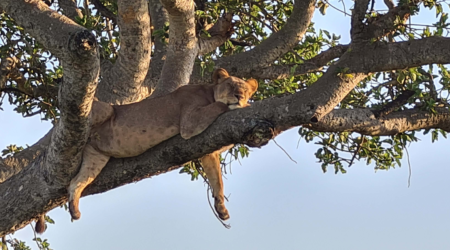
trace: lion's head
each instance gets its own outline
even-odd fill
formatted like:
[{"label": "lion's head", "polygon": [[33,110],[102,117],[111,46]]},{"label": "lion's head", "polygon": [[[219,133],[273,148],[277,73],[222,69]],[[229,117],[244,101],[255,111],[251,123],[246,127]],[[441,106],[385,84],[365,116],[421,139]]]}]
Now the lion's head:
[{"label": "lion's head", "polygon": [[249,106],[248,101],[258,88],[258,82],[254,79],[250,79],[246,81],[236,77],[230,76],[226,70],[222,68],[218,68],[220,69],[215,70],[212,77],[213,82],[215,85],[214,91],[214,95],[215,101],[225,103],[231,109],[243,108]]}]

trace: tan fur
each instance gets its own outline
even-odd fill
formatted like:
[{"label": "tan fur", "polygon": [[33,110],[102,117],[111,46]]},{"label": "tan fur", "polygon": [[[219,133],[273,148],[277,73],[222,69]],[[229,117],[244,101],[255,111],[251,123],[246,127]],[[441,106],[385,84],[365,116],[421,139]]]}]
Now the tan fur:
[{"label": "tan fur", "polygon": [[230,218],[228,211],[225,206],[224,192],[221,172],[220,157],[220,153],[221,153],[233,147],[235,145],[230,145],[225,147],[224,147],[219,150],[212,153],[204,156],[200,159],[202,164],[203,169],[206,175],[213,190],[214,203],[214,207],[218,215],[222,220],[226,220]]},{"label": "tan fur", "polygon": [[[258,85],[257,81],[252,79],[246,81],[229,75],[224,69],[218,69],[213,73],[213,85],[190,85],[181,87],[168,95],[152,99],[147,99],[137,103],[127,105],[113,106],[100,102],[94,102],[92,112],[92,126],[90,138],[83,152],[83,161],[79,172],[71,182],[68,189],[69,197],[69,209],[73,219],[79,219],[81,215],[78,206],[81,194],[85,187],[93,181],[107,163],[110,157],[120,158],[137,156],[152,147],[180,133],[183,139],[188,139],[201,133],[221,114],[230,109],[242,108],[248,106],[248,100],[257,89]],[[215,207],[220,217],[224,220],[230,218],[224,204],[223,187],[218,152],[202,157],[203,167],[212,187],[215,200]]]},{"label": "tan fur", "polygon": [[45,214],[42,214],[38,216],[40,217],[36,220],[36,222],[35,229],[36,233],[41,234],[44,232],[45,232],[46,228],[45,218]]}]

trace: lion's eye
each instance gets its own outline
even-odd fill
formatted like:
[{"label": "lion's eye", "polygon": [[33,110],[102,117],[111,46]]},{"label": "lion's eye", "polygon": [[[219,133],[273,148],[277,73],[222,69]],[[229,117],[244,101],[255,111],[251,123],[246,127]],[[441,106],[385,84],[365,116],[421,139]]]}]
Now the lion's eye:
[{"label": "lion's eye", "polygon": [[241,98],[243,97],[239,95],[235,95],[235,97],[239,100],[243,99]]}]

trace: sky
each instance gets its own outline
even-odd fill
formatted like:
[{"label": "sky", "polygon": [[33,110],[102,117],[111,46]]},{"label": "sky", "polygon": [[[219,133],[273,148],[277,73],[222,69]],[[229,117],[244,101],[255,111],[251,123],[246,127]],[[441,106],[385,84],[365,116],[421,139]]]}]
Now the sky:
[{"label": "sky", "polygon": [[[363,162],[357,162],[344,174],[335,175],[333,169],[324,174],[314,154],[318,147],[299,140],[298,128],[294,128],[278,136],[275,141],[298,163],[292,162],[281,149],[272,142],[261,149],[252,149],[250,157],[231,164],[232,174],[228,174],[224,180],[225,194],[230,196],[226,204],[230,214],[231,229],[224,228],[211,211],[207,200],[206,187],[202,181],[191,181],[189,176],[174,171],[109,191],[102,194],[81,198],[80,205],[82,216],[79,221],[71,222],[69,213],[62,208],[53,209],[48,215],[56,221],[56,225],[49,225],[42,238],[47,238],[52,249],[62,250],[97,249],[119,250],[126,249],[193,249],[197,250],[222,249],[246,250],[293,249],[346,249],[384,250],[395,249],[450,249],[450,200],[448,195],[450,188],[450,171],[448,157],[449,141],[442,138],[432,144],[430,136],[421,136],[421,141],[408,147],[411,165],[411,186],[408,187],[409,166],[405,157],[401,168],[375,172],[373,164],[368,166]],[[49,130],[51,124],[40,121],[39,117],[23,118],[6,105],[0,113],[0,149],[12,143],[19,145],[33,144]],[[326,17],[316,13],[313,19],[317,28],[323,28],[342,36],[341,43],[348,43],[349,18],[329,8]],[[38,249],[32,241],[33,236],[31,227],[27,226],[12,236],[25,241],[34,249]],[[432,13],[417,20],[418,24],[428,22]],[[352,4],[346,3],[347,8]]]}]

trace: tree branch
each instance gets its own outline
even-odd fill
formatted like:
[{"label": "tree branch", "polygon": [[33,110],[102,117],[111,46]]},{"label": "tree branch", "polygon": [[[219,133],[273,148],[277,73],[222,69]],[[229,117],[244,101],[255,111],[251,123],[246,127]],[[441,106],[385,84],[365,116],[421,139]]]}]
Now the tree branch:
[{"label": "tree branch", "polygon": [[359,1],[355,1],[355,5],[353,11],[351,19],[351,38],[352,42],[358,42],[362,40],[362,35],[365,31],[366,25],[363,21],[364,21],[370,0],[357,0]]},{"label": "tree branch", "polygon": [[399,69],[402,69],[435,63],[440,64],[444,64],[449,63],[450,49],[450,38],[440,37],[428,37],[426,38],[404,42],[388,43],[379,42],[370,44],[361,44],[352,47],[351,51],[347,51],[347,54],[352,54],[352,60],[344,66],[349,68],[349,72],[358,72],[362,73],[377,72]]},{"label": "tree branch", "polygon": [[[374,38],[378,40],[395,30],[399,26],[397,25],[403,24],[407,21],[411,14],[411,8],[416,6],[416,1],[411,1],[410,3],[395,7],[390,9],[388,13],[380,15],[375,18],[369,23],[364,31],[361,35],[361,39],[365,40],[369,40]],[[396,19],[400,21],[400,23],[396,23]]]},{"label": "tree branch", "polygon": [[263,41],[256,47],[249,51],[226,57],[216,60],[216,66],[224,68],[233,75],[240,71],[240,74],[249,73],[253,70],[268,67],[278,58],[293,48],[303,37],[308,27],[314,11],[315,9],[315,0],[299,0],[295,2],[293,11],[286,23],[278,32],[274,33],[267,39]]},{"label": "tree branch", "polygon": [[[346,52],[350,45],[338,45],[320,53],[320,54],[315,57],[311,59],[306,61],[302,64],[288,65],[275,65],[265,68],[254,70],[249,74],[245,75],[256,79],[283,79],[287,78],[291,76],[295,76],[302,75],[307,73],[316,72],[322,70],[323,65],[324,66],[332,60],[337,58],[341,56]],[[243,77],[244,75],[237,74],[236,77]]]},{"label": "tree branch", "polygon": [[[142,90],[150,95],[154,90],[161,76],[162,69],[164,64],[167,50],[167,43],[168,39],[163,38],[159,37],[152,37],[154,45],[154,50],[149,70],[144,81]],[[154,30],[163,30],[164,26],[169,20],[167,11],[163,7],[159,0],[149,0],[149,6],[152,23]]]},{"label": "tree branch", "polygon": [[384,0],[385,5],[387,6],[389,10],[393,9],[395,6],[394,2],[392,1],[394,0]]},{"label": "tree branch", "polygon": [[149,67],[151,51],[150,17],[148,13],[148,5],[147,0],[118,0],[118,24],[120,32],[120,50],[116,61],[113,67],[106,69],[102,76],[102,80],[96,95],[102,101],[114,104],[124,104],[137,101],[146,97],[138,95],[141,86],[144,80]]},{"label": "tree branch", "polygon": [[170,32],[170,36],[168,48],[166,56],[166,60],[162,69],[161,77],[152,96],[161,96],[171,92],[180,86],[188,84],[193,67],[195,58],[198,54],[198,41],[195,32],[195,26],[194,3],[192,0],[161,0],[162,4],[169,14]]},{"label": "tree branch", "polygon": [[315,131],[324,132],[357,132],[364,135],[378,136],[389,135],[393,135],[407,131],[412,131],[422,129],[433,129],[440,128],[450,133],[450,112],[445,108],[436,108],[437,113],[433,114],[429,112],[416,109],[410,109],[402,111],[393,112],[383,117],[376,118],[372,110],[368,109],[338,110],[334,110],[324,117],[317,123],[304,125],[304,127],[309,128]]},{"label": "tree branch", "polygon": [[208,53],[214,50],[221,45],[227,40],[229,39],[232,33],[232,22],[233,13],[227,13],[222,17],[207,31],[212,36],[208,38],[199,38],[198,44],[199,48],[198,54],[201,55]]}]

